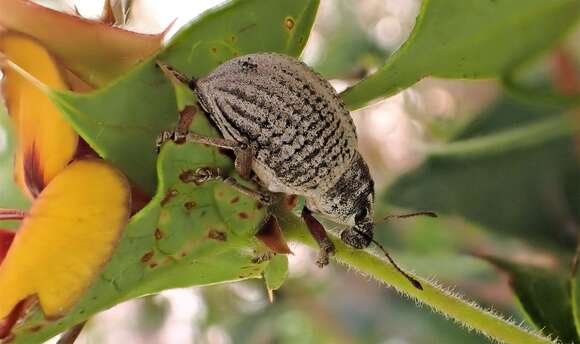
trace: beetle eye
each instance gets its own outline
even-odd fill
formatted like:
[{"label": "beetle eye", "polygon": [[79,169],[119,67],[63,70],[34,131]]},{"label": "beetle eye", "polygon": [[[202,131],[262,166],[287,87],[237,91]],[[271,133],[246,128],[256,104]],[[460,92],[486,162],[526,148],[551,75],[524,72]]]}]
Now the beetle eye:
[{"label": "beetle eye", "polygon": [[355,217],[355,222],[358,223],[365,219],[368,213],[368,211],[366,207],[359,210]]}]

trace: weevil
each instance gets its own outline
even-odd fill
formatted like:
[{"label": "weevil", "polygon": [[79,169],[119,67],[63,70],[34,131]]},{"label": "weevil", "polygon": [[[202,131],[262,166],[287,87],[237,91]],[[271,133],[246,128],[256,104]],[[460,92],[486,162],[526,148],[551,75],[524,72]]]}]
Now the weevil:
[{"label": "weevil", "polygon": [[[359,249],[366,248],[373,242],[374,217],[374,183],[366,163],[357,149],[357,136],[355,127],[348,111],[330,83],[297,59],[277,53],[257,53],[234,58],[220,65],[208,75],[197,80],[188,78],[159,61],[158,65],[171,73],[179,80],[187,84],[196,94],[199,102],[224,138],[207,138],[191,132],[187,133],[172,132],[163,134],[159,143],[169,139],[202,143],[234,150],[236,171],[245,178],[255,177],[265,191],[257,192],[238,186],[244,192],[253,194],[264,203],[270,202],[269,192],[303,196],[306,200],[302,215],[309,229],[321,248],[318,262],[320,266],[328,264],[328,256],[333,254],[335,250],[323,227],[311,213],[316,213],[344,227],[340,235],[341,240],[349,246]],[[394,266],[420,290],[420,283],[400,269],[383,248],[379,245]],[[236,187],[235,179],[224,179]]]}]

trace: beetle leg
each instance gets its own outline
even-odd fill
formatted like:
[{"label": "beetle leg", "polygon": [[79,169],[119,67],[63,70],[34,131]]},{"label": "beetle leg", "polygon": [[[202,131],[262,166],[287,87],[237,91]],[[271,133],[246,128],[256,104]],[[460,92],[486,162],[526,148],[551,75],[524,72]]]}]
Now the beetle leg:
[{"label": "beetle leg", "polygon": [[173,141],[173,142],[177,141],[173,138],[177,135],[175,131],[162,131],[157,137],[155,144],[155,149],[157,153],[159,153],[163,144],[168,141]]},{"label": "beetle leg", "polygon": [[188,183],[192,182],[199,185],[212,180],[221,180],[243,194],[252,197],[256,199],[265,206],[273,205],[273,196],[268,192],[260,191],[252,189],[241,184],[232,177],[228,177],[221,168],[211,167],[201,167],[188,173],[183,173],[180,177],[184,183]]},{"label": "beetle leg", "polygon": [[213,180],[224,180],[224,174],[222,169],[217,167],[201,167],[194,170],[189,170],[181,174],[179,178],[185,183],[195,183],[196,185],[200,185],[206,182]]},{"label": "beetle leg", "polygon": [[210,137],[198,134],[193,132],[181,133],[177,131],[163,131],[158,137],[156,141],[156,151],[159,152],[162,145],[167,141],[180,142],[191,142],[203,144],[230,150],[234,151],[235,159],[235,167],[236,171],[243,179],[250,179],[253,157],[253,150],[245,144],[217,137]]},{"label": "beetle leg", "polygon": [[244,143],[240,143],[236,141],[215,137],[208,137],[193,132],[189,132],[185,134],[176,134],[175,141],[184,140],[187,142],[192,142],[204,144],[234,151],[235,157],[235,168],[237,173],[244,179],[249,179],[251,172],[253,156],[253,152],[251,148]]},{"label": "beetle leg", "polygon": [[304,207],[301,215],[305,222],[311,234],[317,243],[320,249],[319,251],[319,255],[315,263],[321,268],[329,264],[329,257],[335,254],[335,247],[330,239],[321,223],[313,216],[310,210],[306,207]]},{"label": "beetle leg", "polygon": [[273,195],[268,192],[265,192],[251,189],[239,183],[232,177],[228,177],[223,181],[243,194],[254,198],[258,200],[262,205],[267,206],[273,204]]}]

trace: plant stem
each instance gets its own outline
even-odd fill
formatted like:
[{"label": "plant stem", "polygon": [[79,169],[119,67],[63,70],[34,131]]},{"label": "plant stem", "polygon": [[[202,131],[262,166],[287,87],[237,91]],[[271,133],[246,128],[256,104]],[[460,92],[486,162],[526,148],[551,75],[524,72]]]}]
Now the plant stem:
[{"label": "plant stem", "polygon": [[[336,247],[336,260],[393,287],[399,292],[430,307],[434,310],[453,319],[462,325],[473,329],[497,341],[507,343],[555,343],[549,339],[537,333],[533,333],[526,329],[508,321],[489,311],[484,309],[472,302],[467,301],[455,293],[444,289],[430,281],[416,277],[422,284],[424,290],[417,289],[385,260],[366,250],[358,250],[347,246],[339,240],[332,239]],[[306,228],[298,218],[284,210],[278,210],[277,215],[280,223],[284,229],[285,236],[288,240],[301,243],[316,248],[314,240],[309,236]]]},{"label": "plant stem", "polygon": [[424,147],[425,151],[430,155],[445,156],[470,157],[485,155],[491,155],[512,150],[525,148],[531,146],[538,145],[552,139],[571,135],[577,129],[567,115],[551,116],[532,124],[513,129],[503,131],[483,137],[475,138],[439,145],[432,145]]},{"label": "plant stem", "polygon": [[26,215],[26,212],[21,210],[7,209],[0,209],[0,221],[9,220],[23,220]]}]

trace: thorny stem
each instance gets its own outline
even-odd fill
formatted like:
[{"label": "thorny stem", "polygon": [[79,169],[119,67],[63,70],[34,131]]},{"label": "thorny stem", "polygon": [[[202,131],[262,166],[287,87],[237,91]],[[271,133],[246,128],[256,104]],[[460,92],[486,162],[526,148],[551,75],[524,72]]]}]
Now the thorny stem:
[{"label": "thorny stem", "polygon": [[[367,250],[359,250],[348,247],[339,240],[333,239],[336,249],[334,259],[395,288],[400,293],[428,306],[464,326],[475,330],[497,341],[507,343],[554,343],[553,341],[537,333],[533,333],[526,329],[504,319],[499,316],[472,303],[467,301],[451,291],[446,290],[430,281],[420,278],[416,278],[422,282],[424,290],[420,290],[414,287],[391,265],[383,259]],[[281,209],[277,214],[278,219],[284,231],[285,236],[288,240],[304,244],[316,248],[314,240],[309,236],[304,224],[291,214]]]}]

